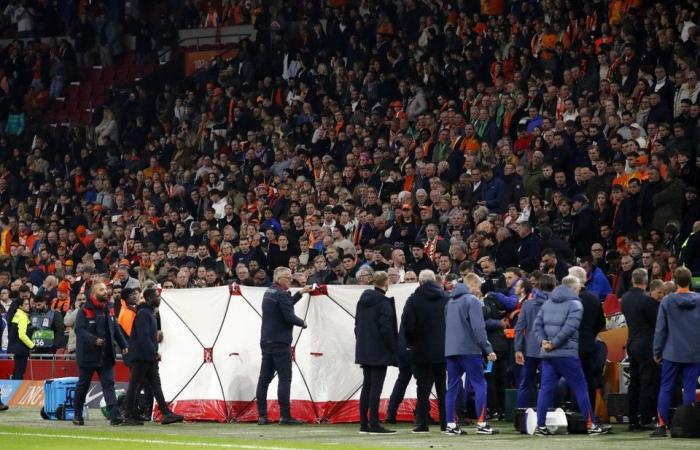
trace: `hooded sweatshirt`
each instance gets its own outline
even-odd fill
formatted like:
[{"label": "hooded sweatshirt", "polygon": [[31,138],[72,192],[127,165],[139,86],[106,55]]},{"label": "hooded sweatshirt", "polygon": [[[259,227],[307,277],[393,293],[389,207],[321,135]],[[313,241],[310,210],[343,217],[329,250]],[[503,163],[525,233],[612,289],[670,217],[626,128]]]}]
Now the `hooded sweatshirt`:
[{"label": "hooded sweatshirt", "polygon": [[583,313],[583,306],[575,292],[564,285],[560,285],[554,289],[549,299],[542,305],[535,321],[534,329],[539,343],[545,340],[550,341],[555,348],[548,352],[540,349],[540,358],[567,357],[573,357],[578,358],[578,331]]},{"label": "hooded sweatshirt", "polygon": [[537,290],[531,299],[524,302],[520,312],[518,320],[515,327],[515,352],[523,352],[526,357],[540,358],[541,342],[537,338],[534,327],[535,321],[542,306],[549,298],[549,293],[543,291]]},{"label": "hooded sweatshirt", "polygon": [[665,360],[680,363],[696,363],[700,362],[700,313],[700,294],[692,292],[676,292],[668,295],[662,300],[658,312],[653,345],[654,356],[660,356]]},{"label": "hooded sweatshirt", "polygon": [[450,299],[445,308],[445,321],[446,325],[445,340],[445,356],[476,355],[482,356],[494,352],[487,336],[482,308],[482,302],[474,296],[464,284],[458,283],[454,287],[450,295]]}]

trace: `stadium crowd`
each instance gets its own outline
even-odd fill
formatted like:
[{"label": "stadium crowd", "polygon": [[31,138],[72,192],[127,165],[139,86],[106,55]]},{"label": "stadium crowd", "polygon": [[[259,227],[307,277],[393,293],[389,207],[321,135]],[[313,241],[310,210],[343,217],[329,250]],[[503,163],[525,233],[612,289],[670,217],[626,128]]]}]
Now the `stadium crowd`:
[{"label": "stadium crowd", "polygon": [[[517,280],[528,279],[534,286],[541,275],[568,276],[570,266],[581,266],[595,312],[583,317],[589,333],[582,339],[581,358],[595,358],[595,335],[605,327],[601,304],[612,296],[620,298],[633,287],[632,271],[646,268],[650,286],[672,293],[672,274],[680,265],[700,274],[700,156],[697,145],[700,111],[698,1],[409,1],[188,2],[165,8],[158,2],[129,2],[131,10],[89,7],[63,14],[62,30],[74,40],[14,41],[0,51],[0,311],[7,310],[14,299],[31,299],[32,323],[40,332],[36,353],[74,352],[74,337],[69,330],[86,296],[81,288],[86,279],[107,280],[112,297],[122,310],[134,309],[132,293],[158,283],[164,289],[239,284],[269,287],[275,267],[291,267],[294,287],[310,284],[372,284],[370,269],[387,272],[390,283],[417,282],[420,271],[431,268],[445,283],[477,273],[485,298],[492,300],[486,320],[495,359],[488,408],[494,418],[504,413],[503,387],[517,378],[512,336],[523,295],[514,291]],[[48,126],[41,114],[79,70],[96,62],[107,65],[125,53],[124,36],[133,36],[140,63],[154,59],[156,50],[176,46],[176,29],[253,23],[256,37],[242,40],[233,59],[214,58],[194,75],[175,82],[136,83],[126,96],[108,101],[94,125]],[[4,21],[17,27],[17,38],[56,35],[39,17],[52,2],[11,1],[4,12]]]}]

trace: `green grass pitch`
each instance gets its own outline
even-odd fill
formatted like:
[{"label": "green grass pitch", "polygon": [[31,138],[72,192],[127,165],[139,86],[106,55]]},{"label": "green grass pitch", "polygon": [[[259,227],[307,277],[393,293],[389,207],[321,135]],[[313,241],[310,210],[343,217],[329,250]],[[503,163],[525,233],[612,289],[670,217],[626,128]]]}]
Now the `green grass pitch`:
[{"label": "green grass pitch", "polygon": [[43,421],[36,410],[14,409],[0,414],[0,450],[95,450],[116,449],[121,450],[152,449],[157,450],[176,449],[238,449],[261,450],[294,449],[367,449],[371,448],[418,449],[459,448],[482,447],[489,450],[540,448],[551,450],[599,449],[604,450],[629,449],[700,449],[700,440],[671,439],[651,440],[646,433],[628,433],[625,427],[617,426],[612,435],[591,437],[583,435],[576,435],[541,438],[521,435],[515,432],[512,423],[496,422],[492,424],[502,432],[493,436],[476,435],[472,428],[466,427],[469,435],[460,437],[443,435],[435,425],[429,435],[412,435],[409,424],[400,424],[394,427],[399,433],[389,436],[367,436],[358,434],[358,424],[332,425],[328,424],[293,427],[281,427],[275,424],[263,427],[252,424],[187,423],[165,426],[149,423],[142,427],[110,427],[106,421],[93,412],[85,427],[77,428],[69,422]]}]

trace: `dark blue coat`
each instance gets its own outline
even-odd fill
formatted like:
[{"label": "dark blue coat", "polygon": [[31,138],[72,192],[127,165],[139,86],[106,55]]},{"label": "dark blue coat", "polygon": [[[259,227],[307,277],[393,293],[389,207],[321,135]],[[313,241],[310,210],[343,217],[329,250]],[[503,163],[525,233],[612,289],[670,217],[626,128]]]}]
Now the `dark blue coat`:
[{"label": "dark blue coat", "polygon": [[[127,348],[127,343],[117,323],[114,313],[114,306],[112,302],[103,309],[95,308],[89,300],[84,307],[78,311],[75,324],[76,344],[76,360],[79,367],[108,367],[114,364],[118,350]],[[104,339],[104,344],[98,347],[96,343],[97,338]]]},{"label": "dark blue coat", "polygon": [[520,268],[528,272],[538,268],[540,260],[540,241],[539,237],[532,233],[520,240],[517,251],[517,255]]},{"label": "dark blue coat", "polygon": [[397,365],[398,341],[397,323],[394,299],[386,296],[384,292],[375,288],[366,290],[362,293],[356,307],[355,324],[356,349],[355,356],[355,363],[360,365],[379,366]]},{"label": "dark blue coat", "polygon": [[158,327],[155,312],[153,308],[145,304],[140,304],[137,308],[137,312],[129,339],[129,346],[128,361],[157,362],[158,344],[157,337]]},{"label": "dark blue coat", "polygon": [[444,310],[449,298],[442,288],[435,283],[429,282],[418,287],[414,293],[410,295],[404,307],[401,321],[401,325],[405,332],[407,346],[412,349],[410,353],[413,363],[428,363],[432,364],[445,362],[444,350],[445,346],[445,321]]},{"label": "dark blue coat", "polygon": [[270,343],[279,343],[289,345],[292,343],[292,333],[294,325],[300,327],[304,325],[304,320],[296,316],[294,310],[294,306],[301,298],[301,293],[297,292],[293,297],[289,292],[283,290],[279,285],[273,284],[265,293],[263,298],[262,309],[261,344]]}]

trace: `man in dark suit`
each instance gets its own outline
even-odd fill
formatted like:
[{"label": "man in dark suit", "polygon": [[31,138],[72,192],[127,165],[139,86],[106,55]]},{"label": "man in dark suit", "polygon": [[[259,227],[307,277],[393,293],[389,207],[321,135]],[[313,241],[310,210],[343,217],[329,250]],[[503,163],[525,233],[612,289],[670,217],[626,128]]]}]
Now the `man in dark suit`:
[{"label": "man in dark suit", "polygon": [[260,373],[256,391],[257,404],[259,417],[258,424],[266,426],[269,422],[267,416],[267,391],[276,371],[278,375],[278,400],[280,412],[280,425],[295,425],[303,423],[291,417],[290,400],[290,393],[292,373],[292,359],[291,355],[292,333],[294,326],[307,327],[305,321],[295,315],[294,306],[301,298],[302,294],[311,292],[312,288],[308,285],[292,296],[288,291],[292,283],[292,271],[286,267],[279,267],[274,270],[273,277],[273,284],[265,293],[263,298],[262,311],[261,342],[262,358]]},{"label": "man in dark suit", "polygon": [[629,409],[630,431],[653,429],[652,420],[655,414],[656,400],[658,392],[659,374],[659,368],[653,359],[653,341],[659,304],[646,292],[648,276],[647,269],[639,268],[632,271],[632,288],[621,298],[622,312],[625,317],[628,329],[627,351],[629,360],[630,382],[628,395]]},{"label": "man in dark suit", "polygon": [[448,298],[441,286],[437,283],[435,273],[430,270],[423,270],[419,275],[420,286],[409,297],[404,308],[400,325],[405,329],[407,346],[411,349],[411,361],[417,382],[416,427],[412,429],[414,433],[427,433],[430,406],[429,399],[433,383],[437,393],[441,430],[446,431],[445,401],[446,385],[446,366],[444,353],[445,339],[445,320],[444,311]]},{"label": "man in dark suit", "polygon": [[120,425],[123,421],[120,416],[114,385],[114,367],[118,349],[125,353],[127,348],[127,343],[116,321],[113,304],[108,304],[110,296],[104,283],[99,282],[85,287],[88,294],[88,299],[84,307],[78,311],[75,324],[76,344],[76,359],[79,370],[79,380],[76,386],[74,403],[75,413],[73,424],[80,426],[84,425],[83,408],[93,374],[97,371],[107,405],[111,425]]},{"label": "man in dark suit", "polygon": [[588,276],[586,271],[583,267],[577,266],[569,268],[568,274],[576,277],[580,282],[582,287],[578,295],[583,307],[583,313],[579,328],[579,357],[586,381],[591,405],[595,411],[596,393],[596,389],[601,383],[600,379],[603,372],[603,367],[599,364],[600,359],[597,354],[596,347],[596,338],[599,333],[604,330],[606,324],[605,317],[599,297],[586,289],[585,285]]}]

